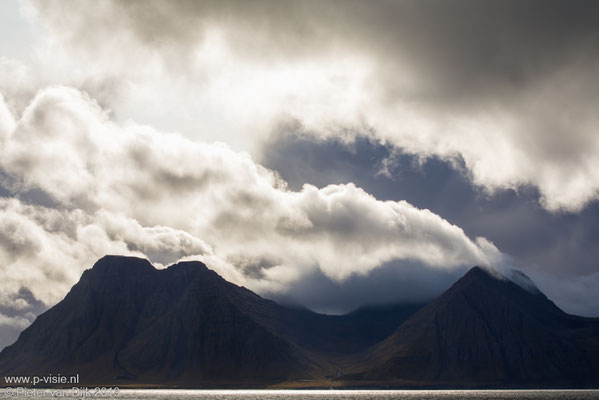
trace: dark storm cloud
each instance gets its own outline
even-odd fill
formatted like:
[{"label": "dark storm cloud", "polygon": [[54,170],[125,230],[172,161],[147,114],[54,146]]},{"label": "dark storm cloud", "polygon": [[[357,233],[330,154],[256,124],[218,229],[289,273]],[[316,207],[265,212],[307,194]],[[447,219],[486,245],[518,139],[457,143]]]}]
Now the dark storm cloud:
[{"label": "dark storm cloud", "polygon": [[[104,2],[96,8],[74,3],[75,13],[68,14],[53,1],[36,3],[43,15],[52,23],[73,24],[75,29],[86,29],[87,35],[68,39],[87,47],[92,42],[104,43],[107,38],[101,37],[109,18],[113,19],[115,29],[123,29],[152,48],[166,49],[167,54],[191,56],[198,43],[205,39],[206,32],[213,28],[221,30],[236,50],[250,57],[304,57],[341,47],[364,51],[383,61],[380,72],[385,75],[384,86],[392,95],[396,89],[393,76],[404,63],[411,65],[420,81],[414,95],[427,97],[434,102],[446,103],[481,97],[497,98],[503,94],[510,96],[523,90],[529,83],[580,63],[596,66],[599,54],[599,3],[588,1],[459,0],[450,2],[442,0],[379,1],[367,2],[357,0],[285,2],[270,0],[252,1],[146,1]],[[88,25],[78,26],[84,20]]]},{"label": "dark storm cloud", "polygon": [[[249,2],[232,0],[207,1],[181,0],[172,3],[159,0],[139,1],[107,1],[96,7],[86,7],[75,2],[73,6],[81,15],[62,15],[66,8],[56,1],[44,1],[37,5],[42,13],[47,12],[50,17],[62,17],[67,24],[77,22],[85,12],[98,15],[87,28],[102,24],[109,13],[119,11],[121,15],[113,15],[118,23],[126,24],[126,28],[145,42],[156,45],[177,41],[182,45],[193,45],[209,24],[218,22],[223,29],[231,29],[232,35],[250,29],[256,32],[250,37],[242,38],[252,51],[267,42],[277,44],[275,51],[285,53],[301,53],[300,48],[313,46],[327,37],[329,42],[348,40],[357,45],[367,43],[383,50],[395,49],[409,42],[408,49],[426,60],[446,60],[446,65],[431,65],[442,75],[468,77],[474,73],[485,75],[485,82],[491,76],[505,76],[517,82],[518,78],[555,68],[559,63],[568,62],[568,56],[586,47],[597,49],[597,32],[596,23],[599,16],[599,5],[592,1],[545,0],[541,1],[519,0],[490,1],[486,0],[458,0],[450,2],[442,0],[374,1],[347,0],[286,2],[267,0]],[[527,68],[525,64],[532,64],[536,68]]]},{"label": "dark storm cloud", "polygon": [[[524,270],[542,272],[559,279],[575,281],[598,272],[599,249],[596,245],[599,241],[599,202],[594,202],[578,214],[564,213],[550,213],[538,204],[538,191],[531,187],[522,187],[518,191],[506,190],[490,195],[477,189],[464,174],[463,169],[435,157],[423,161],[414,156],[397,152],[390,146],[377,143],[363,137],[348,145],[336,140],[314,142],[304,135],[289,133],[273,141],[267,149],[264,159],[265,165],[278,171],[293,189],[307,182],[319,186],[331,183],[354,182],[378,198],[385,200],[404,199],[420,208],[428,209],[462,228],[469,237],[482,236],[492,241],[499,249],[513,257],[513,263]],[[594,315],[599,313],[595,300],[585,292],[580,292],[581,299],[563,299],[562,306],[571,311]],[[550,296],[559,296],[559,285],[547,284]],[[387,167],[387,175],[380,172]],[[441,279],[447,286],[448,280]]]},{"label": "dark storm cloud", "polygon": [[378,3],[365,21],[373,32],[381,49],[387,51],[400,50],[404,44],[422,76],[432,80],[430,96],[432,100],[445,103],[479,96],[496,98],[500,95],[520,92],[528,83],[578,61],[597,62],[597,40],[599,33],[596,26],[599,15],[599,4],[587,1],[494,1],[464,0],[456,1],[424,1]]}]

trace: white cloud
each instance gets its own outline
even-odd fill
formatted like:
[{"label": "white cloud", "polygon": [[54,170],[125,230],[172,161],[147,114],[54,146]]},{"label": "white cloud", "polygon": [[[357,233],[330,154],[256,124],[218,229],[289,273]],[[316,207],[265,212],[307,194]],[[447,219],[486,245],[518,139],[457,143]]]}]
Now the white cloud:
[{"label": "white cloud", "polygon": [[28,326],[31,322],[31,321],[25,318],[19,316],[11,317],[4,315],[0,313],[0,326],[8,326],[20,329],[23,329]]},{"label": "white cloud", "polygon": [[14,126],[15,122],[13,117],[4,100],[3,96],[0,93],[0,141],[6,137],[14,130]]},{"label": "white cloud", "polygon": [[120,214],[115,214],[100,210],[94,213],[87,213],[80,209],[68,211],[49,208],[37,205],[27,205],[16,199],[0,198],[0,259],[3,266],[0,270],[0,304],[6,307],[16,308],[14,298],[23,288],[30,290],[36,298],[48,305],[53,304],[62,298],[68,290],[79,278],[82,271],[90,267],[100,257],[107,254],[133,255],[143,257],[150,255],[159,262],[163,259],[169,262],[179,259],[183,255],[210,254],[211,250],[205,243],[189,234],[169,227],[159,226],[148,228],[141,227],[137,222]]},{"label": "white cloud", "polygon": [[40,92],[25,110],[13,129],[0,143],[0,168],[13,182],[8,189],[15,195],[37,191],[52,199],[44,206],[32,200],[29,205],[16,198],[0,199],[0,292],[14,292],[25,286],[38,298],[49,304],[57,301],[78,278],[81,271],[105,254],[130,254],[146,256],[165,265],[179,258],[204,260],[226,278],[260,291],[283,291],[299,279],[318,269],[332,280],[341,281],[355,274],[364,275],[393,259],[421,263],[424,268],[453,269],[475,264],[492,264],[501,260],[501,253],[484,239],[470,240],[461,229],[427,210],[420,210],[405,202],[379,201],[353,184],[331,185],[321,189],[306,184],[301,191],[291,191],[275,173],[255,163],[248,154],[235,152],[223,143],[206,144],[131,123],[116,123],[89,97],[72,88],[54,87]]}]

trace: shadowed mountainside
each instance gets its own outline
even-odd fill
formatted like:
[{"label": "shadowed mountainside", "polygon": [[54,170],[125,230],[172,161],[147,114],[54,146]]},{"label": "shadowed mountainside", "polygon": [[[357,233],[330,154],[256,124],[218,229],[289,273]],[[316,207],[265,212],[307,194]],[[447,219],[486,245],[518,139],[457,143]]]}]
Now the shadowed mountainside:
[{"label": "shadowed mountainside", "polygon": [[525,289],[502,276],[475,266],[442,295],[404,322],[394,334],[370,350],[360,372],[355,378],[369,380],[403,380],[412,384],[422,383],[449,386],[534,387],[599,386],[599,320],[568,315],[561,310],[534,286]]},{"label": "shadowed mountainside", "polygon": [[330,385],[358,387],[599,387],[599,320],[567,315],[546,298],[524,274],[516,275],[519,285],[500,275],[475,267],[444,293],[427,306],[412,304],[366,307],[342,316],[321,315],[305,309],[283,307],[248,290],[228,282],[199,262],[182,262],[158,271],[145,259],[107,255],[85,272],[63,301],[38,317],[31,326],[24,330],[17,341],[0,352],[0,375],[32,376],[79,374],[82,384],[188,387],[326,387]]},{"label": "shadowed mountainside", "polygon": [[422,305],[404,305],[367,308],[342,316],[320,315],[305,309],[286,308],[226,281],[200,262],[183,262],[159,271],[146,260],[130,257],[106,256],[85,272],[63,301],[38,317],[31,326],[23,331],[17,342],[0,352],[0,371],[5,375],[80,374],[83,383],[111,382],[195,386],[261,385],[288,380],[325,379],[324,374],[335,371],[334,357],[367,348],[390,335],[399,324],[419,309]]}]

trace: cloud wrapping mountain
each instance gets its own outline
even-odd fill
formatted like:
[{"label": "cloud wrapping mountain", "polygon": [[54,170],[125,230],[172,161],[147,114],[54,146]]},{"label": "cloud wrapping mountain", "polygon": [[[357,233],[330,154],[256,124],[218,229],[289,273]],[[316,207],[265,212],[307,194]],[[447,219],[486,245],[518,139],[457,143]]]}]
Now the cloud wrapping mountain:
[{"label": "cloud wrapping mountain", "polygon": [[[191,141],[175,134],[167,134],[132,122],[121,124],[114,122],[96,102],[81,92],[68,87],[54,87],[40,92],[17,120],[7,118],[3,126],[0,145],[0,164],[4,196],[0,202],[0,246],[3,304],[7,304],[24,287],[49,306],[58,301],[85,268],[101,255],[110,253],[142,255],[163,264],[187,257],[203,259],[228,279],[263,292],[285,292],[296,282],[317,270],[332,281],[341,282],[354,275],[365,275],[391,261],[410,261],[430,269],[451,270],[474,264],[493,264],[501,261],[502,254],[489,242],[482,238],[471,239],[458,227],[427,210],[420,210],[404,201],[379,201],[353,184],[331,185],[320,189],[307,184],[299,191],[291,191],[276,173],[255,163],[248,154],[235,152],[223,143],[208,144]],[[11,114],[4,106],[4,116]]]}]

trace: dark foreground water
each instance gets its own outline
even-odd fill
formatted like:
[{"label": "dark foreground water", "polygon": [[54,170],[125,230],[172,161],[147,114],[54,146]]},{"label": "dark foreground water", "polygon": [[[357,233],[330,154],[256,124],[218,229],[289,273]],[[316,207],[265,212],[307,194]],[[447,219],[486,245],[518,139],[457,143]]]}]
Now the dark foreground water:
[{"label": "dark foreground water", "polygon": [[190,400],[194,399],[203,400],[213,399],[220,400],[245,400],[249,399],[268,400],[338,400],[342,399],[359,400],[376,400],[449,399],[488,400],[519,399],[542,400],[548,399],[567,400],[582,400],[599,399],[599,390],[450,390],[437,391],[431,390],[389,391],[353,390],[349,391],[337,390],[279,390],[275,391],[263,390],[114,390],[90,390],[79,389],[75,390],[41,389],[26,391],[14,388],[12,389],[0,389],[0,399],[57,399],[61,398],[78,399],[111,399],[134,400]]}]

